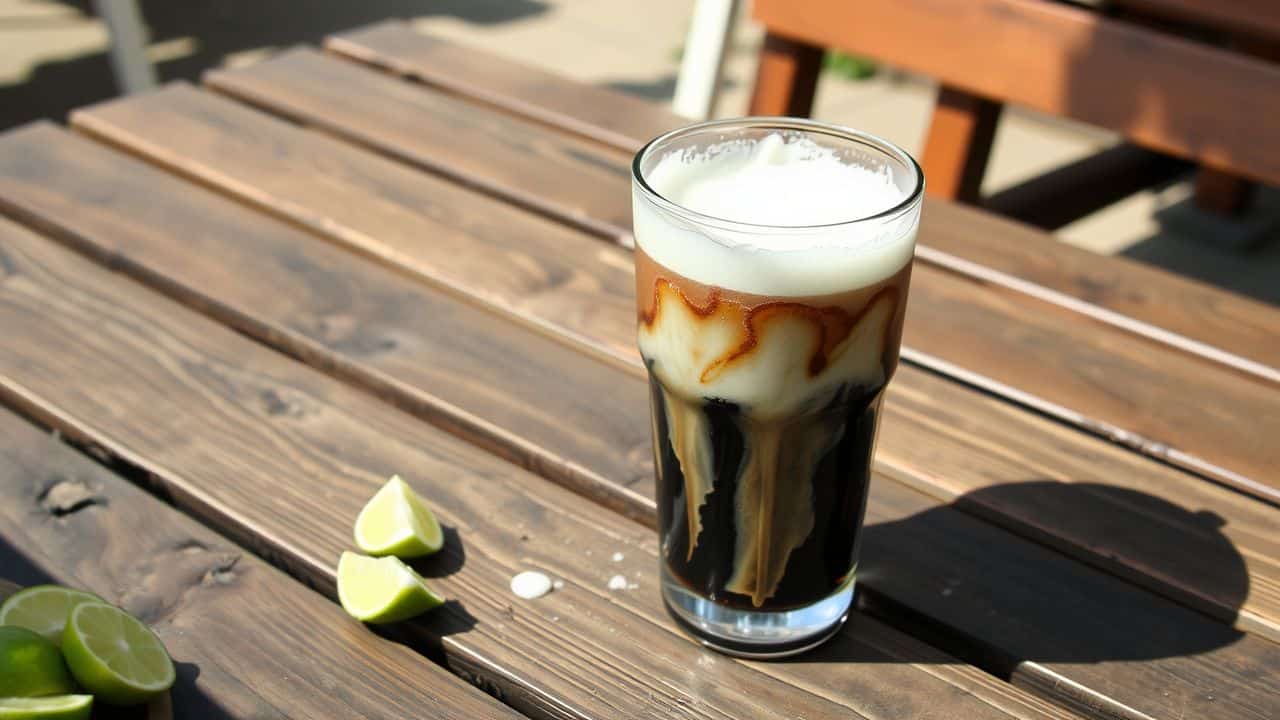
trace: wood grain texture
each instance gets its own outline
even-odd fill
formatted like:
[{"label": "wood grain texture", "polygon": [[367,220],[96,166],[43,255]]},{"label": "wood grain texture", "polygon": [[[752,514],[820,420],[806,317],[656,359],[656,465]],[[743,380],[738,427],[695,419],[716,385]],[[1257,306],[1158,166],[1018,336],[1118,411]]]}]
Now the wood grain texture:
[{"label": "wood grain texture", "polygon": [[[175,88],[146,99],[104,106],[77,114],[76,123],[172,167],[245,196],[239,188],[255,188],[252,199],[319,232],[396,263],[413,274],[489,302],[541,328],[584,340],[640,374],[634,343],[633,277],[629,258],[620,249],[594,246],[584,237],[565,237],[561,245],[504,241],[500,229],[478,241],[461,235],[444,247],[418,241],[430,226],[432,199],[416,177],[396,165],[185,88]],[[1256,529],[1235,537],[1249,555],[1254,591],[1246,598],[1220,577],[1209,580],[1159,552],[1121,552],[1118,543],[1063,521],[1057,534],[1081,557],[1109,565],[1113,553],[1139,570],[1130,575],[1225,620],[1270,632],[1280,615],[1280,581],[1274,544],[1259,544]],[[938,484],[937,496],[943,500],[989,486],[1038,478],[1111,482],[1113,475],[1072,465],[1054,470],[1041,461],[992,476],[970,458],[987,458],[991,444],[1019,445],[1034,459],[1037,443],[1068,445],[1089,456],[1123,457],[1107,445],[1019,412],[1000,414],[1003,431],[989,439],[976,422],[969,446],[911,463],[910,474]],[[8,145],[0,202],[21,207],[60,227],[83,214],[70,211],[94,197],[104,171],[85,168],[95,156],[87,149],[54,142],[55,133],[47,129]],[[597,477],[633,490],[640,498],[628,514],[646,516],[651,511],[650,486],[637,462],[649,452],[635,443],[645,402],[617,402],[637,419],[631,431],[607,430],[605,446],[619,449],[626,456],[612,458],[576,443],[551,444],[541,457],[569,459],[583,468],[565,468],[566,477]],[[1230,527],[1257,528],[1267,510],[1214,487],[1198,492],[1203,482],[1135,458],[1121,465],[1138,490],[1180,504],[1188,497],[1204,498],[1202,506],[1224,514]],[[130,243],[163,242],[164,234],[137,229],[122,232],[106,220],[70,228],[77,236],[130,248]],[[945,394],[962,415],[987,419],[1001,404],[978,393],[957,388]],[[381,359],[357,358],[357,365],[384,364],[402,386],[440,394],[404,371],[394,352],[382,352]],[[928,381],[928,374],[905,366],[890,390],[887,428],[893,428],[894,394]],[[917,458],[921,444],[905,433],[893,440],[882,439],[881,451]],[[1164,537],[1165,522],[1132,521],[1153,537]],[[930,305],[910,306],[909,313],[929,313],[954,302],[947,296]],[[184,226],[211,210],[197,210],[163,224]],[[478,217],[492,216],[485,203],[473,200],[466,211]],[[936,222],[938,236],[961,232],[944,217]],[[528,431],[534,443],[559,443],[542,429]],[[145,217],[144,199],[116,215]],[[173,277],[194,271],[170,265],[158,273]],[[959,281],[934,270],[932,274],[948,288]],[[391,337],[411,338],[417,330],[387,330]],[[188,286],[227,286],[227,280],[205,280]],[[596,410],[556,410],[576,419]],[[148,250],[132,256],[163,258],[165,250]],[[57,199],[56,188],[78,188],[69,198]],[[472,403],[469,412],[482,416],[493,409]],[[194,201],[178,196],[168,203],[179,208]],[[934,296],[920,293],[920,276],[912,304]],[[396,212],[386,212],[388,197],[396,198]],[[312,323],[294,321],[287,325],[304,330]],[[526,279],[516,284],[503,280],[512,274]],[[1036,517],[1032,506],[1015,517]],[[904,419],[902,427],[915,429],[915,419]],[[952,386],[933,383],[931,394]],[[606,497],[609,489],[593,490],[593,496]],[[520,226],[518,217],[508,216],[510,227]],[[1225,564],[1223,573],[1236,572],[1236,565]],[[1000,327],[1019,323],[1001,317]],[[528,397],[528,390],[516,390],[514,397]],[[552,476],[554,464],[538,470]],[[946,319],[951,310],[933,313]]]},{"label": "wood grain texture", "polygon": [[[222,198],[174,184],[165,173],[44,124],[12,133],[0,142],[0,206],[26,220],[312,364],[375,389],[382,397],[643,522],[653,522],[652,466],[643,383],[618,376],[570,350],[444,297],[396,273],[387,272]],[[904,367],[890,390],[879,458],[915,487],[947,503],[964,495],[968,508],[1242,628],[1280,639],[1280,547],[1270,535],[1277,514],[1264,506],[1197,480],[911,367]],[[628,316],[622,309],[613,322],[599,324],[601,344],[623,343]],[[1046,491],[1038,481],[1078,483],[1090,489],[1071,499],[1072,490]],[[1061,514],[1045,511],[1044,501],[1084,503],[1080,512]],[[1200,511],[1221,515],[1223,527],[1206,527]],[[1130,507],[1134,496],[1147,497],[1152,509]],[[184,228],[182,245],[172,242],[172,228]],[[629,277],[607,282],[621,293]],[[1099,529],[1120,527],[1132,532],[1100,534]],[[469,280],[478,289],[486,276],[475,273]]]},{"label": "wood grain texture", "polygon": [[491,106],[596,140],[625,152],[635,153],[650,136],[688,123],[662,105],[599,86],[565,82],[563,77],[527,66],[512,74],[512,61],[440,38],[417,33],[402,21],[390,20],[327,37],[324,48],[376,67]]},{"label": "wood grain texture", "polygon": [[[486,277],[483,299],[501,304],[540,328],[555,327],[554,336],[599,337],[593,330],[607,324],[614,339],[596,348],[603,357],[624,358],[635,351],[632,258],[595,239],[426,174],[314,132],[299,132],[295,126],[181,83],[138,98],[139,103],[109,104],[78,111],[73,115],[76,128],[106,140],[326,236],[467,296],[474,295],[476,277]],[[134,129],[154,121],[156,133],[139,138]]]},{"label": "wood grain texture", "polygon": [[[442,555],[416,564],[453,603],[403,627],[417,642],[441,647],[451,667],[523,712],[536,717],[611,718],[672,717],[915,717],[928,709],[954,717],[1041,717],[1044,703],[960,665],[923,672],[883,649],[886,636],[898,655],[940,660],[936,652],[865,618],[834,645],[852,663],[827,664],[804,672],[784,664],[753,666],[707,652],[671,627],[657,593],[656,542],[652,531],[428,426],[356,389],[316,372],[40,237],[0,221],[0,331],[25,342],[0,346],[0,396],[60,430],[144,471],[175,504],[332,595],[334,558],[350,544],[350,520],[388,474],[400,472],[430,501],[449,538]],[[564,586],[534,603],[508,595],[511,574],[535,567],[564,580]],[[621,573],[637,587],[609,591],[608,579]],[[862,622],[877,628],[876,644],[857,635]]]},{"label": "wood grain texture", "polygon": [[[1035,334],[1035,326],[1072,325],[1070,340],[1082,344],[1070,350],[1097,363],[1109,362],[1113,347],[1136,357],[1159,351],[1160,347],[1101,324],[1097,325],[1038,302],[1013,303],[995,298],[995,292],[971,281],[959,299],[988,297],[1006,309],[998,325],[968,326],[977,333],[955,347],[956,335],[940,336],[908,331],[911,347],[905,358],[948,372],[958,367],[964,379],[1119,441],[1242,490],[1280,502],[1280,488],[1276,487],[1267,469],[1280,455],[1280,447],[1269,447],[1241,431],[1255,432],[1257,418],[1268,428],[1280,422],[1275,404],[1267,401],[1275,386],[1263,386],[1202,361],[1184,362],[1175,352],[1166,355],[1174,360],[1166,364],[1118,362],[1113,372],[1090,379],[1102,392],[1070,392],[1040,365],[1026,363],[1019,340],[1020,325],[1029,325],[1024,335]],[[367,101],[346,105],[340,119],[329,119],[324,93],[333,91],[339,75],[326,66],[337,61],[303,55],[291,57],[311,59],[257,72],[268,65],[215,78],[218,87],[295,115],[301,114],[332,129],[340,124],[362,139],[376,133],[384,149],[410,144],[412,154],[428,155],[432,140],[419,136],[408,137],[363,108],[383,106],[378,93],[367,93],[355,77],[346,78],[345,97],[370,96]],[[1193,407],[1180,395],[1183,384],[1202,375],[1211,381],[1205,385],[1232,388],[1225,401],[1215,403],[1214,419],[1227,418],[1227,423],[1187,424]],[[109,123],[90,124],[85,118],[95,112],[78,113],[77,122],[104,137],[112,137]],[[916,272],[917,289],[947,275],[924,266]],[[608,182],[583,183],[578,177],[584,207]],[[628,197],[626,179],[613,178],[613,197]],[[155,123],[148,123],[144,142],[165,131]],[[937,306],[920,313],[943,318],[950,306]],[[918,289],[911,304],[923,306]],[[1238,398],[1246,401],[1240,406],[1227,404]],[[222,158],[209,158],[206,162],[214,166]],[[128,144],[134,141],[113,137],[113,141]],[[424,88],[404,87],[428,95]],[[98,118],[108,114],[105,109],[97,110]],[[601,219],[610,213],[601,207]]]},{"label": "wood grain texture", "polygon": [[1280,387],[1223,370],[1203,360],[1168,350],[1153,342],[1134,339],[1082,319],[1068,310],[997,292],[986,292],[968,280],[924,264],[914,270],[903,339],[904,348],[927,353],[967,372],[951,372],[995,393],[1016,397],[1019,390],[1031,393],[1023,402],[1063,420],[1091,430],[1145,454],[1182,466],[1275,501],[1280,500],[1280,486],[1273,470],[1280,465],[1280,447],[1268,439],[1280,432]]},{"label": "wood grain texture", "polygon": [[[416,290],[386,271],[372,272],[356,259],[215,196],[174,185],[163,173],[46,126],[14,134],[25,150],[19,165],[40,176],[22,187],[1,180],[10,207],[118,267],[151,280],[213,312],[226,321],[326,368],[352,365],[354,380],[378,385],[379,392],[400,405],[430,404],[428,411],[447,416],[470,415],[526,433],[519,446],[552,450],[535,455],[534,469],[554,477],[578,473],[608,485],[592,497],[614,495],[627,501],[626,512],[652,522],[652,469],[643,384],[611,370],[607,383],[592,385],[592,370],[573,360],[532,342],[528,345],[567,364],[550,370],[535,357],[516,356],[529,367],[512,367],[482,351],[495,341],[509,352],[523,353],[507,335],[522,336],[517,328],[496,328],[484,321],[452,323],[449,315],[471,316],[463,309],[442,310],[426,291]],[[477,387],[477,379],[419,367],[439,363],[424,354],[422,338],[445,337],[472,354],[467,372],[484,377],[489,387]],[[977,694],[996,704],[1039,705],[962,666],[958,669],[929,669],[958,686],[987,685]],[[368,337],[397,338],[394,346],[311,333],[307,321],[322,309],[340,315],[342,328],[368,328]],[[933,681],[915,677],[905,668],[895,668],[894,685],[915,687],[926,696]],[[920,647],[880,640],[875,647],[907,659],[920,654]],[[85,213],[97,189],[112,180],[116,186],[111,198]],[[398,310],[364,299],[380,297],[391,290]],[[173,244],[168,228],[185,227],[183,245]],[[448,405],[432,399],[455,392],[450,383],[463,388]],[[536,423],[550,423],[562,431],[546,435]],[[10,156],[0,149],[0,167],[13,168]],[[826,687],[832,681],[819,671],[817,687]],[[479,365],[496,362],[496,374]],[[376,377],[384,372],[389,382],[381,385]],[[380,373],[357,372],[368,365]],[[509,432],[499,440],[514,442]]]},{"label": "wood grain texture", "polygon": [[[46,123],[14,132],[0,142],[0,206],[66,237],[110,265],[124,267],[192,304],[218,313],[224,322],[259,336],[334,374],[356,380],[408,410],[623,513],[648,517],[653,497],[652,453],[648,427],[624,422],[616,406],[646,407],[648,390],[636,384],[618,385],[614,370],[570,346],[444,293],[219,195],[175,183],[169,174]],[[515,297],[582,272],[500,260],[471,266]],[[426,195],[413,210],[427,216],[451,216],[459,222],[444,231],[460,236],[476,234],[468,224],[495,203],[459,191]],[[466,257],[485,251],[485,241],[442,241],[437,250],[467,267]],[[327,154],[299,149],[292,168]],[[334,166],[319,159],[313,170],[341,190],[327,170]],[[572,395],[609,402],[564,402]],[[392,193],[378,193],[385,206]],[[437,209],[457,196],[463,201]],[[511,228],[526,217],[510,217]],[[184,242],[173,242],[178,227]]]},{"label": "wood grain texture", "polygon": [[[518,709],[539,716],[563,716],[566,707],[586,716],[704,716],[713,713],[795,717],[855,711],[865,717],[916,717],[927,708],[951,717],[1035,715],[1036,702],[1008,687],[968,681],[961,669],[941,665],[920,676],[913,664],[933,664],[938,654],[901,637],[893,654],[859,638],[860,622],[823,652],[791,664],[746,665],[705,653],[670,630],[657,597],[653,532],[610,515],[583,499],[499,462],[353,390],[291,362],[39,238],[5,225],[0,331],[28,338],[22,345],[0,347],[0,388],[10,401],[150,473],[176,503],[330,591],[332,558],[346,543],[350,518],[385,473],[403,471],[433,504],[443,523],[457,531],[444,572],[421,565],[459,606],[413,626],[421,636],[439,641],[453,666],[480,679]],[[1280,662],[1280,646],[1243,635],[935,502],[882,479],[871,512],[862,585],[874,606],[927,614],[934,622],[994,645],[984,662],[1055,700],[1098,717],[1176,717],[1175,711],[1210,707],[1222,717],[1261,718],[1275,686],[1266,673]],[[566,580],[566,587],[535,603],[508,604],[505,587],[509,574],[522,567],[538,567]],[[635,579],[636,589],[613,593],[604,588],[613,573]],[[1072,682],[1045,688],[1045,678],[1064,675]],[[648,652],[636,653],[635,637],[644,637]],[[1176,626],[1173,637],[1151,633]],[[576,681],[589,675],[590,692]]]},{"label": "wood grain texture", "polygon": [[[923,264],[916,268],[909,305],[906,329],[904,357],[953,373],[990,391],[1008,396],[1133,448],[1260,495],[1280,498],[1269,468],[1280,461],[1280,447],[1263,441],[1269,428],[1280,428],[1280,392],[1273,386],[1079,316],[1052,302],[1040,302]],[[432,278],[447,277],[456,288],[457,274],[440,268],[459,267],[442,247],[425,247],[411,225],[382,222],[384,201],[369,191],[369,175],[389,167],[339,143],[316,137],[301,148],[296,129],[213,97],[179,87],[138,99],[113,102],[76,112],[72,122],[95,135],[307,224],[322,233],[354,238],[362,248],[381,247],[380,256],[406,259],[409,267]],[[581,251],[591,269],[577,275],[603,302],[576,302],[560,293],[524,316],[543,329],[557,326],[565,313],[576,337],[609,337],[611,342],[590,344],[621,359],[633,353],[630,259],[612,247],[601,244]],[[295,157],[324,157],[336,178],[360,177],[360,187],[335,189],[332,179],[314,174],[315,159],[295,166],[278,161],[284,151]],[[578,262],[566,246],[540,256],[561,266]],[[479,297],[491,297],[495,291],[487,282],[469,282]],[[507,241],[512,250],[533,258],[541,249]],[[316,202],[321,195],[340,196],[345,202]],[[625,181],[613,184],[617,195],[627,194]],[[377,187],[399,187],[383,180]],[[491,254],[486,263],[497,270]]]},{"label": "wood grain texture", "polygon": [[[337,134],[426,169],[609,238],[625,240],[630,223],[630,195],[613,192],[618,183],[630,182],[629,157],[624,153],[544,127],[512,120],[508,114],[392,78],[378,71],[340,60],[308,48],[296,48],[253,66],[253,70],[215,71],[205,77],[206,84],[256,104],[268,106],[302,123]],[[415,150],[428,138],[434,147],[427,154]]]},{"label": "wood grain texture", "polygon": [[796,3],[785,0],[760,0],[753,5],[753,16],[772,31],[816,44],[865,54],[934,77],[947,84],[995,100],[1018,104],[1112,129],[1139,144],[1273,183],[1280,182],[1280,149],[1274,128],[1256,118],[1280,116],[1280,65],[1099,15],[1088,9],[1037,0],[975,0],[963,3],[940,3],[929,0],[895,0],[852,4],[834,0]]},{"label": "wood grain texture", "polygon": [[1018,224],[978,210],[947,203],[928,203],[923,215],[918,258],[1017,294],[1030,295],[1099,321],[1280,384],[1280,316],[1274,307],[1122,257],[1104,257],[1054,240]]},{"label": "wood grain texture", "polygon": [[[90,201],[89,193],[108,176],[133,175],[154,188],[164,187],[164,178],[149,178],[145,170],[136,167],[126,170],[126,166],[109,166],[95,170],[79,165],[88,165],[93,162],[93,154],[86,147],[75,147],[60,156],[55,152],[58,145],[57,134],[51,130],[30,138],[29,146],[49,149],[32,153],[24,165],[51,169],[42,170],[38,181],[31,184],[47,194],[62,193],[65,187],[78,185],[79,189],[73,197],[48,207],[59,207],[60,211],[47,214],[58,219],[49,223],[67,229],[84,243],[92,243],[93,236],[105,236],[108,240],[100,241],[96,254],[111,256],[113,265],[134,272],[147,267],[149,273],[157,276],[172,273],[180,278],[193,270],[182,270],[184,266],[195,268],[216,265],[225,253],[212,240],[192,245],[187,251],[198,253],[191,259],[198,262],[178,262],[175,254],[152,246],[163,241],[154,233],[138,233],[137,227],[130,227],[124,219],[140,208],[140,201],[129,202],[124,196],[128,194],[128,187],[109,202],[103,203],[85,219],[75,219],[77,203]],[[899,566],[910,561],[914,554],[933,552],[946,545],[931,545],[927,548],[917,547],[913,541],[896,535],[909,535],[915,521],[912,517],[935,511],[956,512],[939,507],[935,501],[882,478],[878,483],[873,502],[879,513],[890,523],[901,520],[906,522],[891,527],[900,528],[891,531],[881,558],[879,564],[871,563],[863,585],[878,596],[884,595],[881,589],[886,586],[878,579],[881,571],[902,572]],[[1005,587],[996,569],[986,566],[966,570],[961,563],[952,570],[960,576],[967,576],[970,571],[991,579],[994,587],[974,589],[980,604],[973,606],[974,599],[956,599],[957,610],[946,619],[947,623],[962,628],[968,627],[964,618],[967,613],[982,614],[997,612],[1023,617],[1027,623],[1034,622],[1006,607],[992,604],[989,594],[994,592],[998,597],[1012,592],[1012,588]],[[1073,648],[1070,657],[1075,658],[1093,655],[1099,660],[1128,659],[1115,645],[1098,644],[1092,647],[1077,640],[1063,640],[1063,631],[1057,630],[1040,637],[1023,639],[1023,645],[1016,650],[1002,645],[1000,651],[1010,657],[1017,657],[1019,652],[1026,653],[1033,657],[1039,656],[1044,648],[1065,643]],[[1148,673],[1161,674],[1177,671],[1177,668],[1160,667],[1158,663],[1147,666],[1134,662],[1129,670],[1118,671],[1109,667],[1103,675],[1079,675],[1072,669],[1066,675],[1078,682],[1086,681],[1091,685],[1106,677],[1106,683],[1123,685],[1127,682],[1137,683]],[[1236,643],[1236,637],[1227,631],[1210,630],[1214,625],[1192,615],[1180,616],[1179,622],[1191,622],[1193,628],[1198,628],[1191,634],[1196,644],[1188,646],[1178,645],[1176,650],[1212,650],[1214,643]],[[1072,622],[1066,609],[1078,600],[1058,585],[1060,579],[1052,578],[1045,581],[1050,584],[1019,591],[1024,593],[1049,592],[1058,600],[1046,606],[1045,612],[1058,614],[1057,626],[1065,627]],[[767,665],[764,671],[792,683],[799,683],[818,694],[833,681],[824,675],[815,676],[816,669],[807,665],[802,673]],[[1141,612],[1149,612],[1148,604],[1154,605],[1157,615],[1171,612],[1175,615],[1185,612],[1150,598],[1136,602],[1132,593],[1139,592],[1113,580],[1107,580],[1102,584],[1111,583],[1118,589],[1107,596],[1114,601],[1116,592],[1120,592],[1124,604],[1138,603]],[[927,598],[914,597],[911,583],[894,586],[884,601],[894,606],[915,607],[931,601]],[[1109,712],[1121,707],[1128,707],[1134,700],[1125,696],[1125,691],[1132,693],[1137,692],[1132,686],[1117,692],[1112,690],[1093,700]],[[646,427],[645,411],[642,403],[618,404],[613,410],[636,428]],[[171,218],[153,214],[143,219],[145,223],[168,227],[183,227],[193,216],[184,213]],[[994,693],[1000,686],[986,690],[969,689],[993,704],[1013,702],[1019,707],[1026,705],[1026,699],[1001,700],[1002,695]],[[839,645],[820,657],[851,659],[861,657],[866,651]],[[212,217],[223,216],[227,235],[243,234],[251,228],[240,229],[225,219],[226,213],[211,213]],[[958,685],[962,679],[972,686],[974,679],[962,675],[954,678],[944,674],[938,675],[938,668],[931,668],[931,673]],[[16,184],[7,183],[0,191],[6,198],[23,193]],[[629,383],[639,389],[640,382],[619,373],[616,384],[623,389]],[[578,402],[593,403],[594,398],[578,394],[566,396],[564,403]],[[383,321],[377,317],[354,315],[351,322],[376,324]],[[908,659],[918,653],[918,649],[895,650],[899,658]],[[1005,542],[1012,542],[1019,547],[1037,548],[1026,552],[1045,552],[1034,545],[1006,538]],[[1055,669],[1040,671],[1019,681],[1033,682],[1030,678],[1039,679],[1046,673],[1063,671]],[[1075,699],[1051,689],[1043,692],[1058,700]],[[263,335],[264,339],[271,342],[288,344],[288,340],[281,340],[282,335]],[[1012,667],[1007,659],[994,665],[1013,675]],[[166,198],[166,202],[155,204],[161,208],[182,202]],[[38,208],[49,201],[35,200],[24,204]],[[1091,587],[1098,584],[1093,578],[1097,574],[1081,569],[1090,579]],[[134,242],[125,238],[137,232],[144,240]],[[58,171],[56,166],[72,164],[73,171]],[[834,700],[844,697],[842,692],[828,691]],[[223,283],[216,283],[224,294],[231,290]],[[1154,652],[1174,654],[1174,650],[1165,647]],[[906,514],[895,514],[895,508],[910,508]],[[609,565],[600,573],[601,581],[609,574]],[[893,681],[898,688],[911,676]],[[1228,573],[1232,565],[1225,562],[1221,573]],[[1099,613],[1097,605],[1090,605],[1089,612]],[[252,227],[254,235],[263,231],[261,227]],[[199,282],[198,278],[188,274],[189,282]],[[1006,495],[996,492],[994,499],[998,501]],[[1109,516],[1117,515],[1116,508],[1109,508]],[[919,436],[914,436],[911,441],[920,446]],[[857,691],[857,696],[866,696],[866,689]],[[1018,577],[1017,586],[1023,586],[1026,581]],[[968,542],[967,537],[960,537],[955,542]],[[1118,518],[1125,521],[1122,506]],[[154,192],[147,199],[153,202],[156,198]],[[1044,659],[1052,658],[1055,653],[1048,653]],[[194,194],[191,189],[177,191]],[[929,662],[917,658],[916,664]],[[1126,620],[1116,619],[1122,627]],[[1103,602],[1095,597],[1090,603]],[[206,283],[203,287],[212,287],[215,283]],[[27,192],[28,197],[34,197],[36,193]],[[1157,510],[1161,509],[1153,502],[1149,502]],[[643,536],[635,541],[643,544]],[[1220,561],[1224,558],[1220,553],[1216,558]],[[643,566],[635,571],[645,572]],[[7,153],[0,153],[0,157],[7,157]],[[288,268],[282,268],[282,272],[289,272]],[[292,270],[305,272],[305,268]],[[265,244],[269,247],[273,244],[269,241]],[[7,161],[0,166],[8,167]],[[224,305],[229,301],[224,296]],[[1014,597],[1017,603],[1024,602]],[[844,684],[835,687],[850,687]],[[1231,652],[1229,648],[1221,652]]]},{"label": "wood grain texture", "polygon": [[359,625],[334,604],[9,412],[0,408],[0,568],[27,585],[51,582],[89,590],[140,618],[158,633],[176,664],[179,678],[172,692],[178,717],[223,718],[344,717],[430,714],[442,718],[517,718],[521,717],[409,648],[383,639]]},{"label": "wood grain texture", "polygon": [[[1121,257],[1104,259],[1019,225],[947,203],[926,201],[919,259],[1013,291],[1030,294],[1132,332],[1158,340],[1280,383],[1280,321],[1271,307]],[[432,65],[431,40],[402,24],[382,26],[377,33],[340,34],[329,46],[412,77],[440,71]],[[564,101],[579,92],[582,85],[560,77],[560,90],[522,98],[537,105],[541,113],[573,114],[578,106]],[[660,123],[649,127],[603,126],[601,132],[634,133],[633,142],[617,145],[625,150],[668,128]],[[480,85],[452,87],[455,92],[482,100],[485,96]],[[509,62],[503,75],[519,80],[529,69]],[[550,83],[548,76],[538,75],[531,83]],[[454,47],[459,55],[472,50]]]}]

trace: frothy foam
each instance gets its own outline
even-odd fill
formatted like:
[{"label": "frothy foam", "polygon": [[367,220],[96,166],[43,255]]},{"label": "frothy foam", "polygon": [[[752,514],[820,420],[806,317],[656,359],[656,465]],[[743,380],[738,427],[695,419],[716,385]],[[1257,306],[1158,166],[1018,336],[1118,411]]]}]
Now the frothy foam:
[{"label": "frothy foam", "polygon": [[[893,275],[911,259],[918,207],[889,220],[849,223],[892,209],[908,195],[883,170],[845,162],[835,152],[801,136],[774,133],[760,140],[737,140],[715,145],[700,153],[673,153],[664,157],[646,174],[646,181],[659,195],[684,208],[728,222],[695,224],[662,212],[637,190],[634,200],[636,241],[655,261],[692,280],[743,292],[783,296],[805,296],[835,293],[869,285]],[[744,228],[730,223],[772,226],[767,228]]]}]

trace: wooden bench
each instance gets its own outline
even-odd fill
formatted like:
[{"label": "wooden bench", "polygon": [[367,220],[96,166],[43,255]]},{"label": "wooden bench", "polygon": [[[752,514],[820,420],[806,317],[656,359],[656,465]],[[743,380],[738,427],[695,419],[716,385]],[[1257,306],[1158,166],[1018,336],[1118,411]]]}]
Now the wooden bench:
[{"label": "wooden bench", "polygon": [[[753,114],[809,114],[824,47],[864,54],[938,79],[941,85],[922,158],[932,196],[973,203],[980,201],[979,192],[1002,104],[1011,103],[1104,127],[1143,147],[1196,161],[1205,169],[1198,184],[1198,198],[1205,207],[1225,212],[1241,209],[1249,195],[1248,180],[1280,185],[1280,136],[1272,119],[1280,116],[1280,68],[1271,52],[1280,42],[1280,5],[1266,0],[1119,0],[1105,3],[1086,0],[1073,4],[1040,0],[756,0],[753,14],[767,29],[751,106]],[[1036,204],[1056,203],[1067,187],[1045,187]],[[1077,180],[1073,189],[1097,193],[1097,176]],[[1131,185],[1115,167],[1104,168],[1126,188]]]},{"label": "wooden bench", "polygon": [[[402,471],[432,502],[451,539],[434,583],[455,604],[403,628],[404,639],[521,712],[540,719],[643,717],[960,717],[987,720],[1208,717],[1249,720],[1267,717],[1280,664],[1274,505],[1218,485],[1197,461],[1267,483],[1274,450],[1240,428],[1275,428],[1277,312],[1112,258],[1088,266],[1043,234],[933,200],[912,291],[913,348],[891,386],[868,517],[860,612],[834,642],[792,663],[747,663],[705,653],[671,626],[658,597],[652,466],[643,372],[635,352],[631,260],[625,247],[628,150],[671,120],[658,109],[611,121],[612,93],[526,70],[389,24],[333,38],[335,55],[295,50],[253,67],[76,112],[69,130],[42,123],[0,135],[0,211],[20,224],[0,219],[0,336],[24,339],[0,345],[0,400],[92,447],[206,525],[331,597],[334,557],[350,545],[350,519],[387,474]],[[534,566],[565,582],[539,602],[520,603],[508,594],[509,576]],[[1205,407],[1178,397],[1184,389],[1229,395],[1210,442],[1199,436]],[[540,174],[485,145],[544,158]],[[1145,423],[1174,444],[1135,441]],[[956,318],[971,333],[937,332],[939,319]],[[1079,365],[1120,368],[1114,377],[1077,372]],[[634,592],[608,589],[615,573],[634,581]]]}]

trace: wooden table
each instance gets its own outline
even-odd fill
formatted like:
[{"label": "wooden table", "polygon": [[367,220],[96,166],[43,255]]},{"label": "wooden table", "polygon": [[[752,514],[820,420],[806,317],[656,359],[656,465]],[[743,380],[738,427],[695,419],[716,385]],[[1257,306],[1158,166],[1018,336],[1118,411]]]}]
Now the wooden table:
[{"label": "wooden table", "polygon": [[[790,662],[743,662],[705,651],[673,627],[658,598],[647,392],[634,346],[628,156],[676,119],[640,101],[530,70],[387,23],[331,38],[325,50],[293,49],[261,64],[74,112],[69,130],[44,122],[0,135],[0,570],[21,583],[50,580],[90,588],[153,623],[179,664],[178,717],[689,718],[1280,718],[1280,311],[1130,262],[1081,253],[1026,228],[944,202],[928,202],[908,311],[903,364],[889,391],[859,579],[859,610],[833,642]],[[376,635],[352,621],[332,602],[334,570],[359,507],[389,474],[401,473],[430,500],[448,531],[446,552],[420,566],[451,601],[444,609]],[[508,578],[531,567],[553,574],[564,586],[536,602],[513,597]]]}]

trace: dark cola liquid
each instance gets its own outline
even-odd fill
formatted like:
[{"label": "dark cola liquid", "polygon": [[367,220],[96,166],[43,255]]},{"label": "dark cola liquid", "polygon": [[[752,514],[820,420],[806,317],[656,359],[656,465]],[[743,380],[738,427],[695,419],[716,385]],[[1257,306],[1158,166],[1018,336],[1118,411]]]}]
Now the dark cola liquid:
[{"label": "dark cola liquid", "polygon": [[[807,606],[826,598],[844,585],[855,568],[868,491],[882,387],[845,386],[811,406],[809,412],[763,423],[737,404],[716,399],[684,400],[665,390],[650,374],[657,467],[657,498],[662,555],[670,576],[694,593],[723,605],[754,611],[781,611]],[[706,479],[687,477],[681,462],[690,463],[688,446],[697,446],[703,455],[700,475]]]}]

